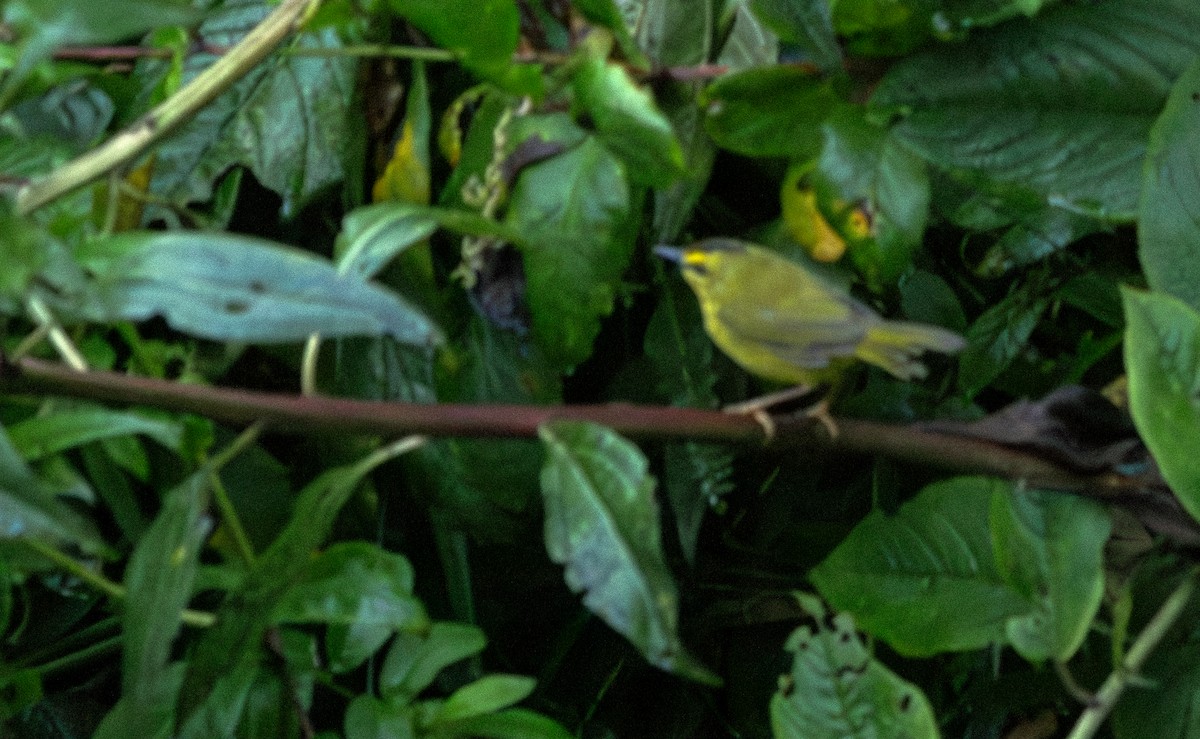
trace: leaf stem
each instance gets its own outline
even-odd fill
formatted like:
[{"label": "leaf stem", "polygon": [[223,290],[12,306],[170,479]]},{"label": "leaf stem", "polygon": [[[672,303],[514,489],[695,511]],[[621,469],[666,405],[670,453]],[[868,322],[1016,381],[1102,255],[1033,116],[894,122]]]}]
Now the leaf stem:
[{"label": "leaf stem", "polygon": [[1121,696],[1155,648],[1183,612],[1195,589],[1200,568],[1193,568],[1162,605],[1131,646],[1122,663],[1106,680],[1095,696],[1089,707],[1085,709],[1067,739],[1085,739],[1094,736]]},{"label": "leaf stem", "polygon": [[452,51],[434,47],[403,46],[380,44],[367,44],[336,47],[317,47],[288,49],[284,53],[292,56],[313,57],[387,57],[436,62],[451,62],[459,60],[459,55]]}]

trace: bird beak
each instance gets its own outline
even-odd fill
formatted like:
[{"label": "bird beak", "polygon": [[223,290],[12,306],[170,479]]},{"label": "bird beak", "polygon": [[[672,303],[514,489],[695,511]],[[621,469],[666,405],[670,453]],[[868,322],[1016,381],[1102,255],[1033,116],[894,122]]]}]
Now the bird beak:
[{"label": "bird beak", "polygon": [[683,249],[667,245],[658,245],[653,248],[653,253],[660,257],[669,261],[681,264],[683,259]]}]

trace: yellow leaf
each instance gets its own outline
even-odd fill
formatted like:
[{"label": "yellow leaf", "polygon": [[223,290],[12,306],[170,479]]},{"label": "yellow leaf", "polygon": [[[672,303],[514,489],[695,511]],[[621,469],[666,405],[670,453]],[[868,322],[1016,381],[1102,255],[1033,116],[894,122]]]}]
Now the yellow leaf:
[{"label": "yellow leaf", "polygon": [[804,175],[808,167],[794,166],[789,170],[781,188],[782,219],[786,230],[790,237],[803,247],[813,259],[819,262],[832,263],[840,259],[847,249],[846,241],[829,223],[819,209],[815,191],[804,183]]},{"label": "yellow leaf", "polygon": [[394,152],[383,173],[374,184],[372,191],[372,202],[399,201],[427,205],[430,201],[430,175],[427,163],[422,161],[415,151],[415,139],[412,124],[407,120],[403,125],[402,133],[395,146]]}]

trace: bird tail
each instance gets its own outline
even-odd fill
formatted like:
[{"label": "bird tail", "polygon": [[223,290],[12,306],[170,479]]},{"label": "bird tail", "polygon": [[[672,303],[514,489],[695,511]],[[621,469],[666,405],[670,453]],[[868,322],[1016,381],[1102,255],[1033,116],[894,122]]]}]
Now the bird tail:
[{"label": "bird tail", "polygon": [[913,380],[925,377],[928,369],[917,358],[926,351],[934,351],[948,354],[958,352],[966,346],[964,339],[958,334],[943,328],[919,323],[884,321],[870,328],[855,353],[858,358],[883,369],[901,380]]}]

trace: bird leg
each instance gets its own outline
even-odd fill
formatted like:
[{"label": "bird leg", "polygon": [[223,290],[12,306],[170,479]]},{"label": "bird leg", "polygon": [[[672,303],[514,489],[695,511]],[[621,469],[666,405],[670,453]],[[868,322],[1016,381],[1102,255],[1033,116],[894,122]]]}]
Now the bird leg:
[{"label": "bird leg", "polygon": [[[753,398],[723,407],[723,412],[749,415],[762,426],[767,441],[769,442],[775,437],[776,425],[771,416],[767,411],[770,407],[802,398],[812,393],[816,388],[806,385],[798,385],[793,387]],[[835,388],[829,390],[820,400],[803,410],[805,416],[820,423],[827,431],[831,439],[836,439],[840,432],[830,412]]]}]

